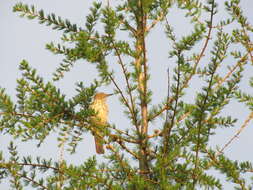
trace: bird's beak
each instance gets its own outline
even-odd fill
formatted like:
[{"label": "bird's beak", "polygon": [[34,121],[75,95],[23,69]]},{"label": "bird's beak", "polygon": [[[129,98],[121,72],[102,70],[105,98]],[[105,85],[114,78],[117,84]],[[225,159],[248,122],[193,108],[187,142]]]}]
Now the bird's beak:
[{"label": "bird's beak", "polygon": [[110,96],[114,95],[114,93],[110,93],[112,94],[107,94],[107,97]]}]

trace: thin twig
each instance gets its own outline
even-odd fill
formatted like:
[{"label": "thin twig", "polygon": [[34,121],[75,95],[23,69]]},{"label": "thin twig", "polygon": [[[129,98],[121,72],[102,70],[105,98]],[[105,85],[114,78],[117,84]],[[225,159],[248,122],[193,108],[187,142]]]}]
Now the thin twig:
[{"label": "thin twig", "polygon": [[155,19],[148,27],[147,25],[146,32],[149,32],[157,23],[163,19],[164,19],[165,15],[162,11],[161,15],[159,15],[157,19]]},{"label": "thin twig", "polygon": [[217,90],[217,88],[218,88],[231,76],[238,67],[240,67],[242,62],[245,61],[246,57],[247,59],[247,54],[243,56],[236,64],[237,65],[233,65],[235,66],[227,73],[225,77],[221,79],[215,87],[214,89]]},{"label": "thin twig", "polygon": [[113,46],[116,52],[117,56],[119,60],[119,62],[123,71],[123,72],[127,86],[129,95],[130,97],[131,104],[131,108],[130,112],[132,115],[136,128],[138,129],[137,119],[135,113],[134,115],[135,105],[133,99],[133,98],[130,85],[129,80],[127,75],[127,71],[124,65],[123,61],[121,57],[121,55],[117,47],[116,47],[114,42],[113,41]]},{"label": "thin twig", "polygon": [[119,87],[115,80],[114,79],[110,73],[109,76],[109,77],[113,83],[115,87],[116,87],[120,94],[122,98],[129,110],[132,115],[134,114],[132,111],[132,110],[129,104],[127,99],[125,97],[122,91]]},{"label": "thin twig", "polygon": [[[180,89],[180,91],[184,89],[188,84],[191,78],[192,78],[196,71],[197,67],[199,64],[201,59],[204,55],[204,53],[210,40],[212,28],[213,16],[213,12],[211,15],[209,28],[207,36],[202,49],[201,52],[198,57],[194,65],[192,73],[190,75]],[[166,104],[163,108],[150,118],[148,119],[151,120],[152,120],[161,114],[166,110],[169,109]],[[171,99],[171,103],[174,99],[174,98],[173,96]]]},{"label": "thin twig", "polygon": [[37,184],[35,185],[43,189],[47,190],[50,189],[40,183],[31,178],[27,176],[25,176],[19,173],[16,173],[17,176],[18,174],[18,176],[27,180],[33,183],[33,184]]},{"label": "thin twig", "polygon": [[[176,125],[183,120],[189,116],[191,112],[188,112],[184,114],[177,120],[176,119],[175,125]],[[148,138],[153,138],[161,135],[162,133],[162,132],[158,130],[156,131],[155,132],[153,135],[149,135]]]},{"label": "thin twig", "polygon": [[224,151],[232,142],[233,141],[235,140],[246,127],[249,122],[253,119],[253,112],[251,112],[248,117],[244,122],[243,124],[233,137],[227,142],[219,152],[217,155],[218,156],[222,154],[223,154]]}]

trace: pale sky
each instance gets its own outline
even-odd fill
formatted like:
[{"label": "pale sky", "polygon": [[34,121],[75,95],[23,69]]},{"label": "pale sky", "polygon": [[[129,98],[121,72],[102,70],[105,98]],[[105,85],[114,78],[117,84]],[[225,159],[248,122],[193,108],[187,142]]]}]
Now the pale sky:
[{"label": "pale sky", "polygon": [[[37,9],[44,9],[45,13],[54,13],[63,18],[67,18],[74,23],[83,26],[85,22],[85,17],[92,1],[93,0],[77,0],[73,1],[53,0],[22,0],[18,1],[14,0],[1,0],[0,7],[0,23],[1,27],[0,34],[0,86],[6,88],[6,90],[15,101],[15,95],[16,79],[21,77],[21,73],[18,69],[19,62],[24,59],[28,61],[31,66],[37,69],[39,74],[47,79],[50,79],[55,69],[61,61],[63,57],[54,55],[45,49],[45,44],[52,41],[56,42],[60,41],[61,32],[52,30],[47,26],[38,24],[38,20],[29,20],[25,18],[20,18],[17,13],[12,13],[12,7],[15,3],[20,2],[34,4]],[[153,103],[157,103],[166,96],[167,90],[166,75],[166,71],[169,64],[168,57],[168,43],[163,43],[168,41],[161,33],[162,27],[159,27],[153,31],[148,39],[148,58],[150,63],[151,79],[150,86],[154,92]],[[65,78],[55,84],[69,97],[75,95],[75,82],[82,81],[88,85],[94,78],[96,71],[94,67],[84,61],[79,61],[69,74],[68,72]],[[239,161],[248,160],[253,161],[253,153],[251,150],[253,146],[252,135],[253,137],[253,125],[252,121],[247,127],[225,152],[229,157]],[[21,155],[41,155],[46,158],[57,158],[58,154],[57,145],[54,135],[51,135],[41,148],[37,149],[34,142],[30,142],[22,143],[18,141],[19,151]],[[65,154],[66,159],[76,164],[81,163],[87,158],[95,154],[93,138],[90,134],[84,134],[84,141],[79,144],[76,155],[71,155]],[[117,97],[111,97],[108,102],[110,106],[110,122],[124,128],[128,126],[128,122],[123,113],[118,101]],[[190,31],[188,23],[184,18],[182,12],[177,13],[175,9],[167,20],[171,20],[179,36],[184,34]],[[222,146],[231,138],[240,127],[243,121],[242,119],[234,129],[224,129],[218,130],[218,134],[212,139],[212,147],[217,145]],[[246,118],[249,112],[244,106],[234,102],[231,108],[226,110],[226,113],[238,118]],[[242,0],[242,5],[246,16],[253,25],[253,0]],[[7,155],[6,148],[9,143],[10,137],[5,135],[1,135],[0,140],[0,149]],[[250,65],[244,73],[248,77],[252,76],[253,70]],[[99,90],[107,92],[112,92],[112,85]],[[6,189],[9,187],[7,183],[0,184],[0,189]],[[218,20],[223,16],[224,12],[221,12],[214,20],[214,22]],[[117,75],[116,79],[123,85],[122,77]],[[197,79],[192,85],[198,87]],[[191,100],[190,92],[187,97],[190,102]],[[103,160],[102,156],[98,156],[99,160]],[[251,94],[253,90],[248,89]],[[233,187],[229,185],[225,187]],[[225,2],[222,0],[218,2]],[[241,86],[246,89],[247,87]]]}]

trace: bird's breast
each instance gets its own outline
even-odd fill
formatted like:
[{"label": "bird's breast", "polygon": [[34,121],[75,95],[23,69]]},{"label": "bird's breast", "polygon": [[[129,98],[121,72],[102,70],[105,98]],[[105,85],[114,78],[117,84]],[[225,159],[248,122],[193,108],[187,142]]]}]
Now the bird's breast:
[{"label": "bird's breast", "polygon": [[93,105],[92,103],[91,108],[98,114],[94,117],[96,118],[93,118],[93,122],[95,120],[96,123],[103,124],[103,125],[107,124],[108,116],[108,107],[106,103],[105,102],[95,101],[97,102],[93,102]]}]

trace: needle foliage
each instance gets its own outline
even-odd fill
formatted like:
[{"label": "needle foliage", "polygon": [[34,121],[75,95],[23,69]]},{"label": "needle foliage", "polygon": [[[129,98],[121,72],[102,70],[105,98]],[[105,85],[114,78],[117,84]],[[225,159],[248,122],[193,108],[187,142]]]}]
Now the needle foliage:
[{"label": "needle foliage", "polygon": [[[167,190],[224,189],[225,180],[233,185],[234,189],[251,190],[253,180],[249,178],[253,171],[251,161],[240,162],[227,157],[224,152],[253,118],[253,96],[241,87],[241,80],[247,81],[248,89],[253,87],[253,76],[245,77],[243,71],[253,65],[253,45],[252,38],[253,26],[244,14],[239,0],[220,1],[180,0],[119,0],[105,2],[94,1],[91,6],[84,25],[79,26],[54,14],[48,14],[34,6],[18,3],[13,7],[13,11],[24,17],[37,20],[55,30],[60,30],[62,43],[49,42],[45,47],[53,54],[61,54],[64,58],[47,83],[26,60],[21,61],[19,68],[23,76],[17,80],[17,101],[13,101],[1,84],[0,91],[0,132],[25,142],[34,141],[40,146],[51,133],[57,139],[60,147],[67,146],[67,154],[77,154],[76,148],[82,139],[84,133],[92,133],[90,118],[96,114],[89,106],[94,95],[100,87],[107,86],[114,89],[119,105],[123,107],[125,115],[129,122],[126,128],[109,122],[107,128],[101,131],[105,137],[106,153],[103,162],[97,162],[95,155],[78,165],[71,164],[63,158],[59,161],[41,156],[35,157],[31,155],[27,157],[20,155],[15,140],[9,144],[9,159],[1,151],[0,158],[0,181],[8,180],[12,189],[61,190],[101,189],[116,190]],[[79,61],[96,66],[97,76],[91,84],[81,81],[76,84],[76,94],[68,99],[55,84],[55,80],[59,82]],[[156,28],[167,39],[168,55],[168,64],[167,82],[161,79],[159,74],[153,78],[150,65],[166,63],[152,62],[149,57],[163,42],[158,39],[156,45],[149,43],[149,37]],[[239,125],[239,130],[225,145],[221,144],[214,148],[209,142],[219,129],[228,130]],[[174,9],[184,12],[184,18],[190,21],[190,28],[183,36],[178,35],[172,24],[176,22],[171,13]],[[249,112],[248,118],[243,118],[238,114],[236,119],[225,111],[235,101],[243,105]],[[155,78],[157,85],[166,84],[167,88],[162,94],[168,94],[155,105],[152,99],[156,93],[149,83]],[[227,18],[218,16],[220,12],[226,12]],[[197,79],[199,88],[193,87]],[[118,81],[119,76],[124,80]]]}]

